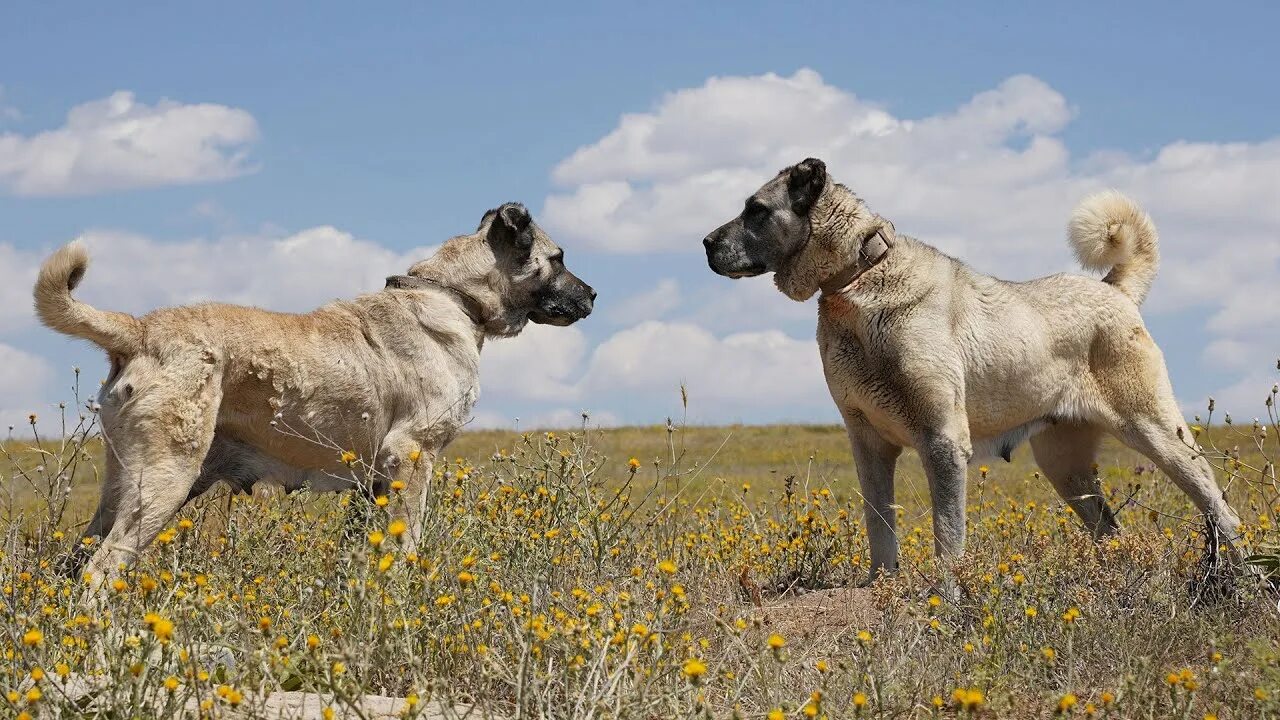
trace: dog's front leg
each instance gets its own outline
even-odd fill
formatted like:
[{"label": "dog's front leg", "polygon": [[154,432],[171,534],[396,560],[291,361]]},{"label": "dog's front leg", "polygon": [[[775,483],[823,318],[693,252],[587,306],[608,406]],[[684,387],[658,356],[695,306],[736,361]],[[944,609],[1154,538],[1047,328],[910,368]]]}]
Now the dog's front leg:
[{"label": "dog's front leg", "polygon": [[966,450],[957,439],[941,433],[930,433],[926,438],[920,452],[929,483],[933,510],[935,542],[935,551],[939,558],[946,560],[955,559],[963,553],[966,527],[965,507],[966,489],[965,469],[971,452]]},{"label": "dog's front leg", "polygon": [[871,552],[871,564],[867,584],[874,582],[882,573],[896,571],[898,564],[899,543],[896,531],[896,513],[894,479],[896,462],[903,448],[886,441],[867,423],[861,413],[855,411],[844,413],[864,503],[865,520]]},{"label": "dog's front leg", "polygon": [[952,425],[964,427],[961,431],[932,430],[924,433],[917,447],[929,482],[932,503],[936,554],[940,562],[946,565],[963,555],[966,530],[966,466],[972,454],[967,435],[967,427],[962,420]]},{"label": "dog's front leg", "polygon": [[390,479],[390,485],[395,496],[389,508],[392,521],[401,520],[407,527],[407,544],[416,548],[423,538],[431,485],[434,478],[434,466],[438,451],[424,449],[416,442],[406,440],[384,448],[384,456],[381,463],[383,470]]}]

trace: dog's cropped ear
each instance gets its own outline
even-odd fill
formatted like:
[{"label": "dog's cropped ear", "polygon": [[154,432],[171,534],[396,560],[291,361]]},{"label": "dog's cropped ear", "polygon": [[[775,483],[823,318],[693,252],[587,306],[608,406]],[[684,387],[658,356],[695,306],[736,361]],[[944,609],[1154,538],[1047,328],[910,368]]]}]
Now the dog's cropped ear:
[{"label": "dog's cropped ear", "polygon": [[489,230],[490,237],[498,241],[511,244],[523,250],[529,250],[533,245],[532,218],[527,209],[521,203],[506,203],[497,209]]},{"label": "dog's cropped ear", "polygon": [[827,171],[825,163],[821,160],[814,158],[808,158],[791,168],[788,177],[788,192],[792,205],[792,210],[799,215],[807,215],[820,196],[826,184],[827,178]]}]

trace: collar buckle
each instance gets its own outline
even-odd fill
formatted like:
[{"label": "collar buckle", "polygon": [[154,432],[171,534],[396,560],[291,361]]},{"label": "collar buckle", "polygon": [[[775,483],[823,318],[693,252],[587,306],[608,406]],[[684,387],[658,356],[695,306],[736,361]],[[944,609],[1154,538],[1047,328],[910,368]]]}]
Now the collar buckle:
[{"label": "collar buckle", "polygon": [[892,241],[885,234],[883,225],[861,242],[855,261],[819,285],[822,295],[834,295],[846,289],[863,275],[882,261],[888,254]]}]

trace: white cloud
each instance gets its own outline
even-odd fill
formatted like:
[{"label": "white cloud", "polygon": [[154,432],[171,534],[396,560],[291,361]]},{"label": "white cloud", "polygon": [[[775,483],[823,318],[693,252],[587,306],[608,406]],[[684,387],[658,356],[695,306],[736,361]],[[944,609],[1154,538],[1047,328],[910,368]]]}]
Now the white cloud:
[{"label": "white cloud", "polygon": [[608,310],[609,318],[619,324],[632,324],[648,320],[659,319],[667,315],[681,305],[681,294],[678,282],[672,278],[666,278],[659,281],[653,287],[613,304]]},{"label": "white cloud", "polygon": [[0,186],[17,195],[34,196],[80,195],[137,188],[216,181],[241,175],[254,169],[247,159],[247,147],[258,138],[257,122],[247,111],[218,104],[184,104],[166,99],[151,106],[137,101],[132,93],[120,90],[105,98],[71,108],[62,127],[26,137],[12,132],[0,135]]},{"label": "white cloud", "polygon": [[9,425],[21,427],[26,423],[27,416],[33,412],[43,416],[47,403],[42,401],[42,390],[52,377],[52,372],[43,358],[0,342],[0,432],[6,432]]},{"label": "white cloud", "polygon": [[[1076,112],[1062,95],[1037,78],[1017,75],[950,111],[922,118],[897,117],[884,107],[829,84],[810,69],[790,75],[712,78],[700,87],[669,93],[650,112],[624,115],[611,133],[573,153],[553,170],[559,189],[547,198],[543,221],[562,241],[620,253],[680,251],[699,253],[701,237],[737,213],[745,196],[782,168],[810,155],[825,159],[834,177],[850,186],[900,229],[963,258],[980,270],[1016,280],[1075,268],[1065,242],[1065,224],[1074,203],[1091,191],[1112,185],[1134,196],[1152,213],[1160,229],[1164,266],[1146,310],[1159,313],[1203,306],[1211,311],[1204,359],[1226,379],[1253,367],[1270,368],[1280,350],[1271,331],[1280,321],[1274,280],[1280,267],[1280,138],[1253,143],[1174,142],[1143,158],[1112,150],[1074,157],[1060,137]],[[767,288],[760,284],[722,289],[722,300],[708,299],[691,317],[705,326],[736,331],[798,326],[790,310],[768,311]],[[795,305],[811,319],[813,309]],[[788,304],[780,295],[773,306]]]},{"label": "white cloud", "polygon": [[25,251],[8,244],[0,244],[0,334],[18,329],[30,323],[34,316],[32,292],[39,260],[35,253]]},{"label": "white cloud", "polygon": [[[1015,76],[952,112],[916,121],[895,118],[878,105],[826,84],[817,73],[804,69],[791,76],[712,78],[702,87],[668,94],[653,113],[624,116],[617,129],[595,144],[580,149],[554,169],[553,178],[569,190],[547,198],[546,224],[572,239],[612,251],[699,250],[702,236],[738,211],[745,196],[778,170],[811,154],[826,159],[837,177],[877,197],[893,198],[898,211],[939,217],[951,233],[953,221],[982,219],[984,229],[1010,223],[990,212],[1008,202],[1010,189],[1046,175],[1064,173],[1067,154],[1061,142],[1046,135],[1062,130],[1072,115],[1063,98],[1040,80],[1027,76]],[[1053,202],[1064,207],[1051,225],[1059,233],[1072,200],[1060,197]],[[1029,139],[1023,151],[1009,148],[1009,139]],[[1032,208],[1015,211],[1023,218],[1036,217]],[[971,208],[974,193],[987,201]]]},{"label": "white cloud", "polygon": [[723,420],[762,410],[773,416],[800,419],[814,416],[830,405],[815,341],[794,339],[776,330],[736,333],[719,338],[696,324],[649,321],[614,334],[594,350],[581,386],[586,397],[609,395],[636,405],[665,408],[667,412],[679,411],[679,387],[687,387],[692,415],[705,421]]},{"label": "white cloud", "polygon": [[717,332],[729,332],[775,328],[785,329],[790,334],[800,333],[812,337],[816,326],[816,310],[813,305],[793,302],[780,295],[771,278],[765,277],[735,280],[715,276],[708,279],[689,304],[689,313],[685,319]]},{"label": "white cloud", "polygon": [[[1035,77],[1017,76],[947,112],[907,119],[804,70],[789,76],[725,77],[667,95],[649,112],[623,116],[615,130],[565,159],[552,171],[557,187],[538,218],[562,244],[620,253],[681,252],[689,270],[662,268],[664,278],[628,271],[603,294],[592,321],[566,328],[532,326],[519,338],[487,343],[482,358],[482,394],[476,426],[533,428],[577,426],[582,408],[590,409],[593,423],[652,422],[680,411],[680,383],[688,385],[692,421],[836,419],[813,340],[814,306],[788,301],[765,278],[733,282],[714,276],[702,266],[700,238],[740,209],[743,198],[781,168],[810,154],[825,158],[836,178],[850,185],[903,231],[963,257],[980,270],[1017,280],[1073,268],[1063,231],[1072,205],[1089,190],[1113,185],[1135,196],[1152,212],[1162,233],[1164,264],[1146,312],[1203,311],[1203,361],[1221,380],[1215,398],[1243,418],[1274,382],[1275,329],[1280,323],[1280,202],[1280,138],[1254,143],[1177,142],[1138,158],[1114,150],[1073,157],[1060,137],[1076,112],[1062,95]],[[136,313],[162,305],[213,299],[294,311],[381,287],[383,278],[431,252],[427,248],[402,254],[328,226],[290,234],[278,231],[167,243],[113,230],[85,233],[95,260],[80,292],[87,301]],[[0,244],[0,334],[31,327],[30,288],[39,256]],[[13,135],[0,138],[0,184],[19,192],[19,180],[44,176],[4,169]],[[254,134],[214,153],[236,172],[246,171],[242,152]],[[77,171],[65,176],[61,192],[86,192],[121,184],[96,185]],[[57,167],[60,143],[50,143],[47,157],[28,159],[29,167]],[[167,117],[169,109],[214,106],[136,106],[136,112]],[[137,186],[150,171],[126,174],[124,186]],[[65,129],[17,141],[24,145],[82,124],[69,121]],[[204,204],[195,210],[216,219],[218,207]]]},{"label": "white cloud", "polygon": [[587,341],[581,330],[576,327],[559,327],[529,324],[518,337],[486,341],[481,357],[481,377],[483,397],[511,395],[525,399],[552,401],[577,398],[576,376],[587,351]]},{"label": "white cloud", "polygon": [[[584,335],[576,328],[530,326],[517,338],[487,343],[481,358],[482,399],[476,422],[486,427],[511,427],[513,418],[489,409],[527,401],[553,406],[573,402],[591,410],[592,423],[615,424],[621,419],[643,423],[680,410],[680,385],[687,386],[692,415],[709,422],[761,411],[798,420],[828,413],[829,401],[814,340],[796,340],[778,331],[746,332],[717,336],[699,325],[686,322],[645,321],[612,334],[591,351]],[[541,411],[521,420],[521,427],[574,426],[581,422],[580,409]]]}]

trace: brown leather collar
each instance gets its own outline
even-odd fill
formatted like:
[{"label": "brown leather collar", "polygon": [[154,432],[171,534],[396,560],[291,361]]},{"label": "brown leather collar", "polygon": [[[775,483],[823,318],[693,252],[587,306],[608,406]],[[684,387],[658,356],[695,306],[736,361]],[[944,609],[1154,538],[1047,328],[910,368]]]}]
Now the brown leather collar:
[{"label": "brown leather collar", "polygon": [[386,278],[386,287],[392,289],[412,289],[433,288],[443,290],[455,296],[459,301],[462,308],[476,326],[483,327],[487,324],[483,306],[475,297],[457,288],[435,279],[420,276],[402,275],[393,275]]},{"label": "brown leather collar", "polygon": [[857,259],[852,263],[823,282],[819,285],[822,295],[833,295],[843,290],[884,259],[893,243],[890,237],[886,236],[883,225],[861,242]]}]

